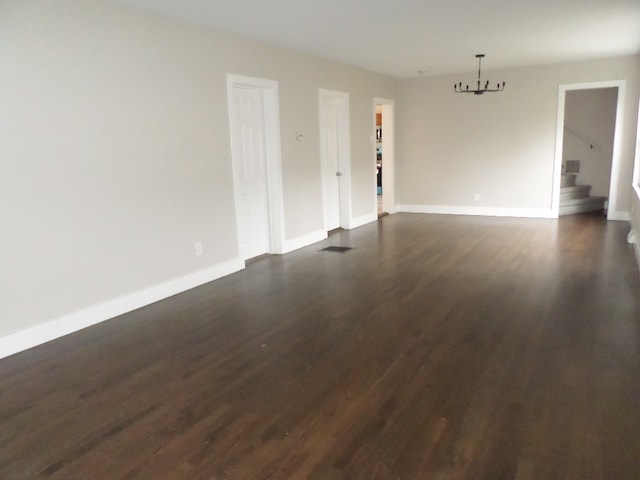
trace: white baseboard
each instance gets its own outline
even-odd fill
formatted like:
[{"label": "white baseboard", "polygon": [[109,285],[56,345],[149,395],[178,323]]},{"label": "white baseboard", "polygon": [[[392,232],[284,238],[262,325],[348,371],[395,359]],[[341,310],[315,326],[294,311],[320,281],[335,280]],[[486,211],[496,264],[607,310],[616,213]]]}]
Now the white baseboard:
[{"label": "white baseboard", "polygon": [[370,223],[377,221],[378,217],[376,212],[355,218],[352,218],[348,229],[354,229],[364,225]]},{"label": "white baseboard", "polygon": [[607,217],[608,220],[621,221],[629,221],[630,219],[630,215],[628,212],[618,211],[611,211],[613,212],[608,212]]},{"label": "white baseboard", "polygon": [[[286,240],[284,245],[283,254],[299,249],[324,240],[328,238],[328,233],[322,229],[290,240]],[[344,227],[347,230],[353,229],[371,222],[377,221],[377,216],[376,213],[351,219],[349,225]]]},{"label": "white baseboard", "polygon": [[640,269],[640,239],[638,235],[640,231],[638,227],[640,226],[635,226],[630,215],[629,221],[630,227],[630,231],[628,236],[627,241],[633,245],[637,264],[639,271]]},{"label": "white baseboard", "polygon": [[461,215],[489,216],[508,217],[539,218],[558,218],[551,209],[535,209],[513,208],[489,207],[453,206],[431,205],[405,205],[396,205],[397,212],[416,213],[423,213]]},{"label": "white baseboard", "polygon": [[326,239],[328,236],[327,232],[323,230],[318,231],[314,232],[296,238],[285,241],[283,254],[299,249]]},{"label": "white baseboard", "polygon": [[10,334],[0,338],[0,358],[6,357],[107,320],[145,306],[238,271],[244,269],[244,262],[239,259],[234,259],[215,266],[174,279],[167,282],[98,304],[79,311],[70,313],[23,330]]}]

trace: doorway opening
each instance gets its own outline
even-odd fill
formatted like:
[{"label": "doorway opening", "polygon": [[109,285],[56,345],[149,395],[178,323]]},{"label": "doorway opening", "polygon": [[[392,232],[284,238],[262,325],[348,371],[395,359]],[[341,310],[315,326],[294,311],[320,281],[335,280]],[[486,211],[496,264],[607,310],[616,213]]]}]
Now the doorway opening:
[{"label": "doorway opening", "polygon": [[626,219],[626,213],[617,211],[617,197],[620,157],[620,147],[625,89],[625,81],[612,81],[583,84],[561,85],[559,91],[557,137],[552,210],[557,216],[599,211],[605,211],[608,220],[619,220]]},{"label": "doorway opening", "polygon": [[376,175],[375,186],[375,206],[378,217],[395,212],[394,169],[394,145],[395,141],[394,114],[394,104],[393,100],[374,98],[374,105],[375,145],[375,171]]},{"label": "doorway opening", "polygon": [[377,213],[379,217],[386,213],[383,207],[382,196],[383,192],[382,187],[382,105],[376,103],[375,107],[376,129],[376,177],[377,199]]},{"label": "doorway opening", "polygon": [[233,75],[227,75],[227,86],[236,219],[238,250],[240,259],[246,260],[270,253],[283,253],[284,227],[278,100],[278,85],[276,81]]}]

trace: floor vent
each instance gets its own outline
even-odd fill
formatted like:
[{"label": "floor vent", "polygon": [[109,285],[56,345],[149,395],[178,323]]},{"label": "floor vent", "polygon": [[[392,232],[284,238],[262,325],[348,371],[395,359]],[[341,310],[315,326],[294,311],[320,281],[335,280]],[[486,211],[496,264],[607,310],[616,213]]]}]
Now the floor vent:
[{"label": "floor vent", "polygon": [[347,251],[352,249],[354,247],[336,246],[329,246],[325,248],[320,250],[321,251],[336,252],[343,253]]}]

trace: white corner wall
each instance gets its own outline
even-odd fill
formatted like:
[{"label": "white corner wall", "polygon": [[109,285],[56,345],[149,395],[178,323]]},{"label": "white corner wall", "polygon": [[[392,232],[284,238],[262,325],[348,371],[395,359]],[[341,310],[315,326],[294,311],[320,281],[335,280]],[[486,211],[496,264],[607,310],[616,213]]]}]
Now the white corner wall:
[{"label": "white corner wall", "polygon": [[[372,168],[371,142],[372,99],[376,96],[394,98],[396,81],[390,78],[137,11],[106,2],[91,0],[1,2],[0,8],[0,144],[2,231],[0,238],[0,357],[242,268],[237,251],[225,77],[228,73],[276,80],[279,85],[286,246],[293,249],[317,239],[322,230],[317,91],[321,87],[350,93],[353,215],[360,218],[371,214]],[[202,241],[205,254],[195,257],[194,244]],[[295,140],[297,130],[305,132],[305,142]]]},{"label": "white corner wall", "polygon": [[[632,203],[630,219],[630,235],[633,237],[636,259],[640,270],[640,183],[640,100],[636,110],[638,118],[638,122],[636,134],[634,160],[633,183]],[[638,69],[640,75],[640,66],[639,64]]]},{"label": "white corner wall", "polygon": [[630,217],[630,234],[632,235],[632,239],[633,243],[639,270],[640,270],[640,199],[640,186],[634,193],[632,200],[632,207]]},{"label": "white corner wall", "polygon": [[443,213],[553,217],[552,209],[558,97],[560,85],[613,80],[627,80],[622,129],[621,163],[617,178],[617,209],[628,214],[631,207],[631,183],[637,106],[640,89],[639,72],[640,56],[631,56],[603,60],[484,72],[482,77],[497,81],[506,81],[507,87],[503,92],[479,96],[454,93],[453,84],[473,77],[473,73],[406,80],[399,82],[398,159],[396,166],[396,196],[399,210]]}]

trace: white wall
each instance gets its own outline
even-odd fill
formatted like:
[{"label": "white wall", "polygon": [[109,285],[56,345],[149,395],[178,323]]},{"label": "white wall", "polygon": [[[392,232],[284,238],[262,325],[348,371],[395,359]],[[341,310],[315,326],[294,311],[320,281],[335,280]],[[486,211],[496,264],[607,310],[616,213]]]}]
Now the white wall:
[{"label": "white wall", "polygon": [[572,90],[566,92],[565,103],[565,126],[563,142],[563,167],[567,160],[580,160],[580,171],[577,176],[577,184],[592,185],[591,195],[608,196],[610,183],[618,89],[614,88],[596,88],[598,89]]},{"label": "white wall", "polygon": [[[640,267],[640,102],[639,102],[636,109],[636,115],[638,115],[638,126],[636,134],[636,143],[634,159],[634,175],[633,173],[634,191],[632,194],[632,205],[630,218],[631,228],[635,237],[635,243],[634,245],[639,269]],[[640,63],[638,66],[638,73],[640,78]],[[640,80],[638,80],[638,87],[640,87]]]},{"label": "white wall", "polygon": [[[286,240],[294,242],[323,231],[318,130],[318,88],[349,92],[351,103],[353,216],[375,215],[371,201],[375,186],[371,140],[374,96],[394,97],[396,83],[393,79],[107,3],[93,0],[0,2],[0,203],[2,223],[0,285],[0,337],[21,332],[53,320],[46,328],[57,329],[66,322],[81,325],[87,315],[97,319],[154,298],[239,268],[236,240],[226,93],[226,73],[272,79],[279,82]],[[196,258],[193,244],[203,242],[204,255]],[[306,133],[303,143],[295,140],[297,130]]]},{"label": "white wall", "polygon": [[630,218],[631,229],[633,232],[634,239],[633,239],[635,251],[639,269],[640,269],[640,188],[637,188],[638,193],[634,193],[632,201],[632,208]]},{"label": "white wall", "polygon": [[[638,68],[640,57],[635,56],[595,61],[483,72],[483,79],[507,82],[506,91],[478,96],[454,93],[453,84],[473,77],[473,73],[407,80],[399,82],[398,159],[396,166],[398,208],[403,210],[544,216],[550,213],[552,205],[558,95],[559,85],[610,80],[627,80],[621,154],[622,162],[618,178],[618,209],[628,213],[631,205],[631,181],[636,118],[635,113],[639,95]],[[476,193],[480,195],[480,202],[473,201]]]}]

